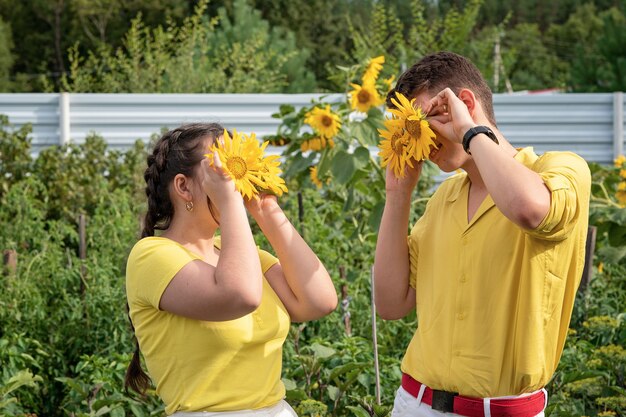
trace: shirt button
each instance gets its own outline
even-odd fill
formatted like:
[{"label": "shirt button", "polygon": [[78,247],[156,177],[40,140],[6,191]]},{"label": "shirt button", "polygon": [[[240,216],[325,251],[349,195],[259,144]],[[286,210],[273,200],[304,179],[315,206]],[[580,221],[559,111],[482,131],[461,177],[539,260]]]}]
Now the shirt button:
[{"label": "shirt button", "polygon": [[465,246],[467,245],[467,238],[463,238],[462,241],[462,245]]},{"label": "shirt button", "polygon": [[460,277],[460,281],[461,283],[465,283],[467,281],[467,277],[466,274],[463,273]]},{"label": "shirt button", "polygon": [[459,320],[463,320],[466,316],[466,314],[464,313],[458,313],[457,315],[457,319]]}]

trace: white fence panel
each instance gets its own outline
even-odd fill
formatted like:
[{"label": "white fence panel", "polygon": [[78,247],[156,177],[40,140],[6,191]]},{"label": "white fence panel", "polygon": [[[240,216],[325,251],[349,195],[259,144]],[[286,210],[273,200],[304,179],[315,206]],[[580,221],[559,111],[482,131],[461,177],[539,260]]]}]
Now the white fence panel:
[{"label": "white fence panel", "polygon": [[[297,108],[311,104],[320,94],[54,94],[0,94],[0,114],[8,115],[11,123],[18,127],[29,122],[33,125],[33,148],[36,153],[44,147],[71,141],[80,143],[90,133],[94,132],[103,136],[111,148],[128,148],[138,139],[146,141],[154,134],[187,122],[205,121],[217,122],[246,133],[255,132],[259,137],[276,133],[280,121],[271,117],[282,104],[290,104]],[[601,94],[562,94],[494,95],[494,107],[499,128],[516,147],[533,146],[539,154],[549,150],[568,150],[578,153],[588,161],[610,164],[617,154],[624,154],[626,123],[626,95],[618,92]],[[330,95],[329,100],[343,100],[344,95]],[[281,148],[273,148],[270,152],[279,153]]]}]

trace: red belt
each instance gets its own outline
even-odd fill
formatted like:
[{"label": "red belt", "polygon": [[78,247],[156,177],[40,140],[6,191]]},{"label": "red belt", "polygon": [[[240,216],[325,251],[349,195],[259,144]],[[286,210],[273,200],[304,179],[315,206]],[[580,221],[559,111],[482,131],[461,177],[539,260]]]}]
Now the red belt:
[{"label": "red belt", "polygon": [[[485,400],[478,398],[465,397],[457,394],[434,390],[425,386],[421,401],[429,405],[436,410],[446,412],[451,412],[462,416],[471,417],[485,417],[484,408]],[[534,394],[517,398],[507,399],[494,399],[490,400],[490,407],[491,417],[534,417],[542,411],[545,407],[546,397],[543,391],[539,391]],[[402,381],[402,387],[413,396],[417,398],[422,384],[403,372]]]}]

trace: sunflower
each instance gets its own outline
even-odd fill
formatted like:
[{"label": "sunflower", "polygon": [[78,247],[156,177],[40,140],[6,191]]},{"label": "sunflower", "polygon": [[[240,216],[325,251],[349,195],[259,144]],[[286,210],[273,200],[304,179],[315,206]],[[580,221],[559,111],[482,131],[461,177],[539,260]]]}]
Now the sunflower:
[{"label": "sunflower", "polygon": [[[262,158],[261,162],[262,164],[262,180],[263,180],[265,189],[280,197],[284,193],[288,192],[284,179],[278,175],[283,171],[279,168],[280,164],[280,155],[271,155]],[[264,150],[268,143],[266,140],[260,149]]]},{"label": "sunflower", "polygon": [[623,181],[618,184],[616,193],[616,197],[618,201],[622,206],[626,207],[626,181]]},{"label": "sunflower", "polygon": [[327,147],[332,149],[335,145],[333,139],[328,139],[324,137],[317,137],[315,138],[306,140],[302,142],[300,148],[302,152],[311,151],[320,151]]},{"label": "sunflower", "polygon": [[[223,143],[216,143],[209,149],[218,154],[224,170],[231,178],[234,182],[236,188],[244,197],[249,199],[256,196],[258,193],[257,187],[263,189],[267,188],[267,184],[263,180],[264,167],[262,162],[263,154],[263,150],[260,146],[258,141],[253,134],[252,138],[240,134],[234,129],[232,139],[227,130],[224,130],[223,139]],[[210,153],[205,155],[209,158],[211,165],[214,163],[213,154]]]},{"label": "sunflower", "polygon": [[368,83],[364,83],[362,86],[357,84],[350,84],[355,89],[350,92],[351,99],[350,101],[352,109],[365,113],[372,107],[376,107],[382,104],[384,101],[380,96],[374,84]]},{"label": "sunflower", "polygon": [[435,148],[436,146],[433,140],[436,136],[422,111],[420,107],[414,108],[415,99],[409,101],[405,96],[396,91],[397,100],[392,97],[391,101],[397,108],[388,110],[396,117],[390,120],[386,125],[391,125],[396,129],[403,128],[411,138],[409,146],[413,158],[418,161],[429,158],[431,146]]},{"label": "sunflower", "polygon": [[380,72],[382,68],[382,64],[386,61],[384,56],[379,56],[369,60],[368,65],[366,69],[362,78],[363,84],[374,84],[378,78]]},{"label": "sunflower", "polygon": [[332,138],[339,132],[341,125],[340,117],[331,111],[330,105],[326,105],[325,109],[318,107],[316,107],[308,113],[305,119],[305,123],[309,124],[319,135],[328,138]]},{"label": "sunflower", "polygon": [[323,185],[319,178],[318,179],[317,167],[311,165],[310,170],[310,179],[313,184],[319,189],[321,189]]},{"label": "sunflower", "polygon": [[387,91],[390,91],[392,87],[392,85],[395,80],[395,76],[393,75],[392,75],[386,79],[383,80],[383,84],[387,87]]},{"label": "sunflower", "polygon": [[405,174],[405,170],[406,166],[413,167],[411,159],[410,137],[404,129],[393,129],[385,130],[380,129],[379,131],[383,139],[378,145],[380,150],[378,154],[381,159],[381,165],[384,169],[388,164],[397,178],[403,178]]}]

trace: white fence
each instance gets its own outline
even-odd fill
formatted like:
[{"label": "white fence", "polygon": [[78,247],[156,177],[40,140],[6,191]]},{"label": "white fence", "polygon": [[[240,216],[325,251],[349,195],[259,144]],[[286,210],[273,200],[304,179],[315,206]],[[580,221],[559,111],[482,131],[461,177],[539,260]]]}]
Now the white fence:
[{"label": "white fence", "polygon": [[[46,146],[81,141],[91,132],[96,132],[105,138],[111,148],[128,148],[138,139],[147,140],[164,127],[171,128],[185,122],[212,121],[243,132],[254,132],[259,136],[275,134],[280,121],[271,117],[282,104],[290,104],[298,108],[310,104],[317,94],[83,94],[56,93],[52,94],[0,94],[0,114],[6,114],[16,127],[31,122],[33,129],[33,147],[35,152]],[[494,95],[494,106],[499,129],[516,146],[534,146],[538,153],[550,150],[570,150],[579,154],[588,161],[610,164],[617,155],[625,153],[625,120],[626,96],[620,92],[603,94]],[[343,95],[332,95],[331,100],[343,100]]]}]

